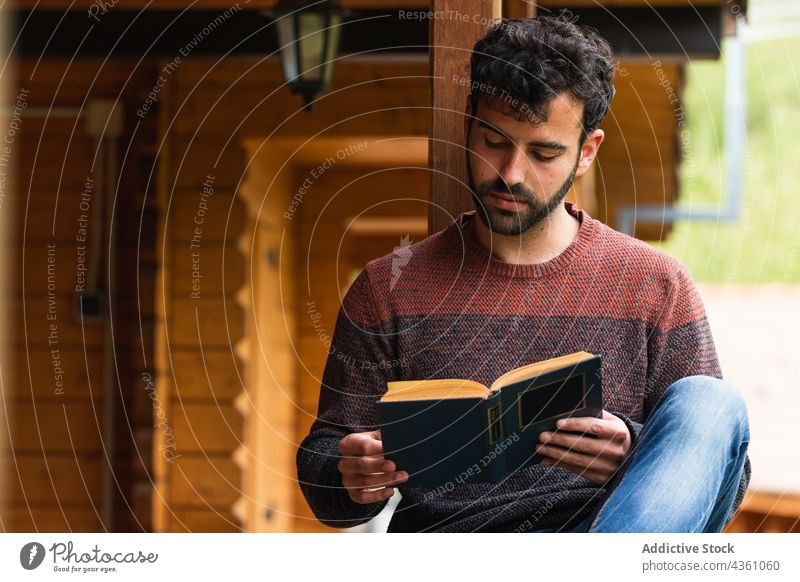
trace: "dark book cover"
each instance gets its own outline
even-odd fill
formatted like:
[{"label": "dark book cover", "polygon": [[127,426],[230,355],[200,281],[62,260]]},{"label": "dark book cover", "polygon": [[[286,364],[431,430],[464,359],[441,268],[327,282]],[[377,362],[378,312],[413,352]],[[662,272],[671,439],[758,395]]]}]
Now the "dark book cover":
[{"label": "dark book cover", "polygon": [[540,432],[555,430],[557,419],[573,416],[602,417],[601,356],[595,356],[589,359],[502,387],[485,398],[477,397],[378,402],[377,407],[385,458],[394,461],[398,469],[409,472],[409,478],[403,486],[416,487],[442,486],[449,488],[468,483],[499,483],[510,473],[539,462],[541,458],[534,451]]}]

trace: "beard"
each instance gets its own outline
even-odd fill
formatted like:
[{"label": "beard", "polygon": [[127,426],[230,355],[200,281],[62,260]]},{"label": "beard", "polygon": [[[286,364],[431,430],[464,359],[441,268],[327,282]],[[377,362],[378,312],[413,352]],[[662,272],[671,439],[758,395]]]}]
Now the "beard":
[{"label": "beard", "polygon": [[[477,213],[484,225],[492,232],[499,235],[518,236],[545,220],[561,205],[573,183],[579,163],[580,157],[580,151],[570,175],[555,193],[543,200],[522,184],[515,184],[509,187],[499,176],[476,186],[468,154],[467,155],[467,165],[469,185],[476,207]],[[516,199],[525,202],[526,206],[521,211],[516,211],[497,208],[492,204],[483,202],[494,192],[511,195]]]}]

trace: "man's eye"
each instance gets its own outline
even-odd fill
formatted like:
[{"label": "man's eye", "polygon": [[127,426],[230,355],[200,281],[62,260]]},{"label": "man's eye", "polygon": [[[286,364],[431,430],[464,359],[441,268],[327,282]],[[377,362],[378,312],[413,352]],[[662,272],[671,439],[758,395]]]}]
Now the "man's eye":
[{"label": "man's eye", "polygon": [[557,156],[544,156],[536,152],[532,152],[534,158],[540,161],[545,163],[553,161]]},{"label": "man's eye", "polygon": [[493,148],[498,148],[503,147],[508,143],[504,141],[499,141],[495,142],[485,138],[485,142],[488,147]]}]

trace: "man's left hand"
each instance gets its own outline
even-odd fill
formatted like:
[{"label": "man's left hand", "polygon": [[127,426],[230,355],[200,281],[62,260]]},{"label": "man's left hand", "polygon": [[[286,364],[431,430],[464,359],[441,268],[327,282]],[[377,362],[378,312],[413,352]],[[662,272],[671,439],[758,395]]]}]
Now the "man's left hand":
[{"label": "man's left hand", "polygon": [[[603,485],[612,477],[619,468],[631,445],[631,435],[625,423],[619,418],[604,410],[602,418],[586,417],[577,417],[558,420],[556,432],[543,432],[540,436],[540,443],[535,447],[537,452],[544,457],[542,465],[563,467],[594,483]],[[562,430],[594,435],[595,438],[561,432]]]}]

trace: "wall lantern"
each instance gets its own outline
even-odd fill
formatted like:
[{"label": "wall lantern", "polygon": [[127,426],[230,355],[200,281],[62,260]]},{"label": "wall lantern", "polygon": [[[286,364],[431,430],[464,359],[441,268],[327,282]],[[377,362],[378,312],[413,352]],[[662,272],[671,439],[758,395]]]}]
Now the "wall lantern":
[{"label": "wall lantern", "polygon": [[284,77],[292,92],[303,96],[306,110],[311,111],[311,103],[315,96],[325,91],[330,87],[333,76],[335,61],[338,55],[343,12],[337,0],[306,2],[294,0],[280,0],[273,12],[277,31]]}]

